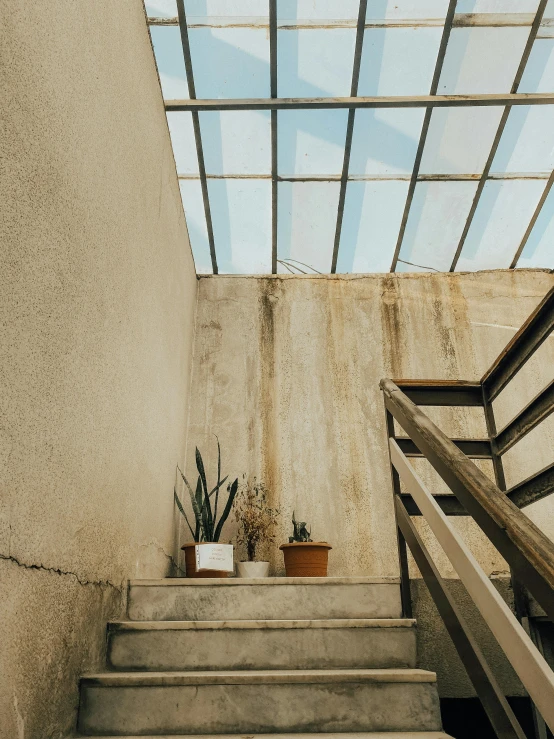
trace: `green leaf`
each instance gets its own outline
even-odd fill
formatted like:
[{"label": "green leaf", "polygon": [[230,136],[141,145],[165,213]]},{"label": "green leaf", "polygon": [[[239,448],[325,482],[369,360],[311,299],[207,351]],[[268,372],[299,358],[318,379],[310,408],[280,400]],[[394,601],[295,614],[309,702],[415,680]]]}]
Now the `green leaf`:
[{"label": "green leaf", "polygon": [[[197,524],[203,530],[202,519],[202,515],[201,510],[198,506],[194,493],[191,487],[180,468],[178,466],[178,469],[185,484],[186,485],[190,495],[192,506],[195,516]],[[205,538],[205,532],[203,532],[204,536]]]},{"label": "green leaf", "polygon": [[220,520],[217,524],[213,541],[218,543],[220,534],[224,524],[228,517],[232,507],[238,488],[238,478],[230,485],[229,495],[223,512],[221,516]]},{"label": "green leaf", "polygon": [[195,533],[194,533],[190,524],[186,513],[176,492],[176,488],[174,488],[174,499],[176,503],[179,510],[184,517],[192,536],[195,542],[196,540]]},{"label": "green leaf", "polygon": [[209,496],[205,470],[201,454],[198,448],[196,446],[195,454],[197,467],[202,483],[204,494],[203,512],[205,508],[205,527],[207,528],[206,533],[208,537],[206,541],[212,541],[213,531],[213,520],[210,500]]}]

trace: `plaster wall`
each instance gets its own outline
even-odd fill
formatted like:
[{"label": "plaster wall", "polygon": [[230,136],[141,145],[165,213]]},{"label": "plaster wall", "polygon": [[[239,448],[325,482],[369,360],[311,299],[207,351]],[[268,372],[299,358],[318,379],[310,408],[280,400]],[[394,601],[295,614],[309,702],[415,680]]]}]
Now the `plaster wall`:
[{"label": "plaster wall", "polygon": [[172,572],[175,546],[173,496],[175,465],[184,458],[197,285],[158,78],[141,0],[81,2],[62,0],[34,3],[4,0],[0,9],[1,188],[0,249],[0,738],[5,739],[49,739],[70,735],[75,725],[78,675],[103,665],[106,619],[123,614],[126,578],[163,576]]}]

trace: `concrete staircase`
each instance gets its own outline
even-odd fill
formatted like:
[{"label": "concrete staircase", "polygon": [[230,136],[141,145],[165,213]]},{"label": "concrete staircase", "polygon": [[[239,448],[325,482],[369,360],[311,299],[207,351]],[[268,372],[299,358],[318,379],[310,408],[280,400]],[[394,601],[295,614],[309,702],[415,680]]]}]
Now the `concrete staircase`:
[{"label": "concrete staircase", "polygon": [[212,735],[214,739],[224,739],[229,735],[293,735],[298,739],[315,739],[338,735],[338,739],[443,739],[434,673],[416,669],[416,622],[401,617],[399,584],[392,578],[274,578],[260,580],[196,580],[178,579],[132,581],[129,588],[128,621],[110,623],[108,631],[108,672],[82,677],[79,730],[84,736],[147,736],[154,737]]}]

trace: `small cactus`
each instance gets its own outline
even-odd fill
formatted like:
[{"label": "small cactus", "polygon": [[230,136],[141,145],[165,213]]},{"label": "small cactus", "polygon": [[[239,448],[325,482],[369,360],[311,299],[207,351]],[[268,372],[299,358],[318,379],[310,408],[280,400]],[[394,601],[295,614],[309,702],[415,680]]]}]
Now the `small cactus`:
[{"label": "small cactus", "polygon": [[311,531],[308,531],[306,522],[297,522],[295,518],[295,513],[293,512],[292,522],[293,524],[293,536],[289,537],[289,543],[299,543],[312,542],[311,535]]}]

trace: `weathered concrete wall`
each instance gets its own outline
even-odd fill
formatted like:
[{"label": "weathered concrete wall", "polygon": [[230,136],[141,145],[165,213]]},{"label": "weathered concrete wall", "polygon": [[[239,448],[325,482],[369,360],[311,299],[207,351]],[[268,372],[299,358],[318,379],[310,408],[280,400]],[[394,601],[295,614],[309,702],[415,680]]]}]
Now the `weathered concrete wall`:
[{"label": "weathered concrete wall", "polygon": [[174,518],[172,493],[176,463],[184,456],[196,290],[196,281],[160,90],[141,0],[27,3],[6,0],[1,4],[0,87],[2,122],[0,129],[1,191],[0,360],[0,738],[5,739],[39,739],[67,736],[74,724],[78,673],[101,666],[107,617],[121,614],[125,578],[166,575],[172,563]]},{"label": "weathered concrete wall", "polygon": [[[553,275],[545,271],[495,271],[470,274],[419,274],[321,277],[204,277],[200,279],[187,468],[194,477],[194,443],[211,452],[211,470],[214,475],[214,432],[222,443],[225,474],[252,474],[265,481],[282,511],[281,541],[288,536],[292,511],[311,523],[314,538],[331,542],[330,575],[395,575],[398,571],[382,397],[378,385],[381,378],[479,379],[554,282]],[[513,392],[503,393],[495,404],[501,426],[550,380],[554,361],[554,339],[549,339],[526,367]],[[507,455],[507,484],[513,484],[553,460],[554,420],[552,416],[521,452]],[[451,436],[484,436],[485,426],[481,409],[429,409],[429,414]],[[455,518],[454,523],[489,574],[507,573],[507,565],[476,526],[464,518]],[[430,645],[445,637],[437,614],[425,591],[415,591],[421,622],[421,660],[433,668]],[[451,649],[445,648],[442,660],[433,665],[443,676],[444,696],[473,694]],[[554,536],[553,500],[544,501],[525,510],[550,536]],[[454,578],[456,574],[423,521],[416,522],[445,577]],[[416,460],[417,469],[436,492],[444,489],[424,460]],[[274,573],[282,572],[282,560],[276,546],[270,554]],[[507,690],[514,694],[521,690],[512,675],[505,672]],[[505,662],[489,642],[485,647],[503,671]],[[490,462],[479,464],[492,477]],[[224,536],[233,536],[233,525],[228,525]]]},{"label": "weathered concrete wall", "polygon": [[[496,271],[467,274],[421,274],[350,276],[202,277],[200,281],[189,437],[188,468],[193,475],[193,444],[211,451],[212,470],[215,461],[213,433],[218,435],[222,445],[225,473],[255,475],[269,486],[283,513],[282,541],[287,537],[292,510],[311,523],[315,540],[327,540],[335,547],[330,555],[330,575],[395,575],[397,566],[383,404],[378,381],[383,378],[479,379],[554,282],[554,276],[546,271]],[[549,339],[528,365],[527,378],[513,393],[503,393],[498,400],[499,418],[515,414],[549,379],[554,361],[554,339]],[[486,432],[481,409],[429,409],[429,414],[452,436],[479,436]],[[546,422],[520,477],[517,456],[506,465],[509,485],[549,462],[554,438],[554,424]],[[506,571],[506,564],[466,519],[454,520],[470,541],[487,572]],[[554,528],[546,513],[553,505],[546,500],[537,522],[553,534]],[[416,460],[419,472],[438,490],[438,483],[424,460]],[[430,542],[446,577],[455,575],[437,546]],[[282,567],[279,551],[273,553],[274,569]],[[480,466],[492,475],[489,462]]]}]

